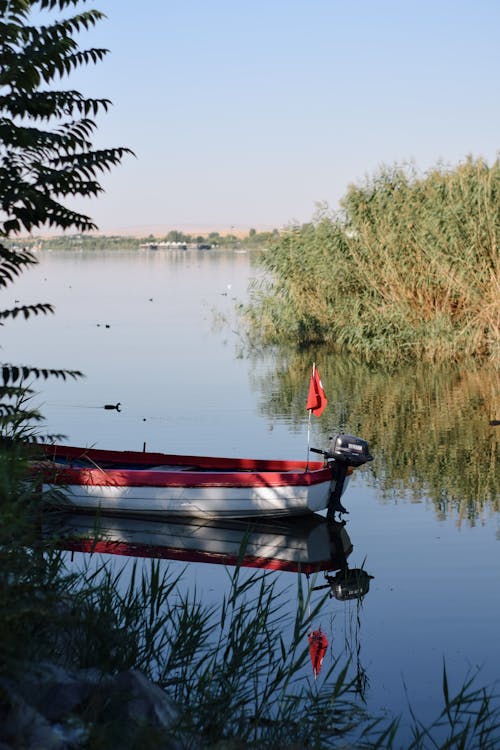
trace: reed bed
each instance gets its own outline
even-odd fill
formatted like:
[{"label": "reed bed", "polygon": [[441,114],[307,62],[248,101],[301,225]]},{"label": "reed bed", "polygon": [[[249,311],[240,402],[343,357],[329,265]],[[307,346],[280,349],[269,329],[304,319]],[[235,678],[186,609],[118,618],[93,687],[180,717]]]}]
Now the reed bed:
[{"label": "reed bed", "polygon": [[244,312],[251,342],[286,343],[301,347],[324,343],[334,350],[346,349],[373,361],[381,358],[395,362],[417,358],[434,361],[474,358],[500,363],[500,161],[488,166],[483,160],[470,157],[454,169],[438,166],[421,177],[412,166],[385,168],[361,185],[350,185],[341,203],[342,210],[335,215],[323,207],[309,224],[289,228],[261,255],[260,262],[270,276],[251,288],[251,301]]}]

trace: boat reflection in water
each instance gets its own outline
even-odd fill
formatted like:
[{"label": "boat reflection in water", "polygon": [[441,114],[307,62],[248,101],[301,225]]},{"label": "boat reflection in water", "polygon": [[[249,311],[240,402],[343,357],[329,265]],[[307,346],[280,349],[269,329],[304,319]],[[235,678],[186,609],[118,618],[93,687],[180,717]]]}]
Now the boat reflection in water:
[{"label": "boat reflection in water", "polygon": [[132,517],[76,514],[63,514],[46,532],[56,539],[58,548],[72,551],[217,564],[312,574],[325,571],[326,585],[331,587],[332,595],[341,600],[361,596],[368,591],[370,577],[362,571],[349,570],[347,560],[353,548],[343,522],[330,521],[318,515],[279,520],[254,522],[230,520],[170,519],[161,521]]},{"label": "boat reflection in water", "polygon": [[[342,601],[354,599],[360,600],[368,591],[372,576],[360,568],[348,568],[348,558],[354,549],[344,524],[316,515],[263,521],[179,519],[175,518],[162,521],[131,517],[81,514],[82,513],[56,515],[57,520],[46,527],[46,534],[61,549],[73,552],[94,553],[224,565],[303,573],[307,575],[324,572],[325,584],[312,586],[312,590],[330,589],[330,596]],[[320,627],[307,635],[314,677],[318,677],[328,646],[328,639]]]}]

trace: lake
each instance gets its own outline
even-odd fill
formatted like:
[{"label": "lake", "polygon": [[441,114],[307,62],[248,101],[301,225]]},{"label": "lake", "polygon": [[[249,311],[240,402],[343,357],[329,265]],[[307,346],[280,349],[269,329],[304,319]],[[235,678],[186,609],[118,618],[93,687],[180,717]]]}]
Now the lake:
[{"label": "lake", "polygon": [[[368,439],[375,460],[355,474],[344,500],[350,511],[345,529],[353,546],[348,563],[373,575],[363,600],[329,599],[318,623],[330,641],[324,664],[339,656],[355,654],[353,668],[364,676],[363,696],[369,709],[399,715],[409,703],[423,722],[434,718],[441,707],[443,659],[452,690],[478,669],[478,684],[491,685],[498,679],[500,602],[499,429],[489,423],[499,417],[499,374],[484,367],[436,367],[422,363],[392,371],[383,366],[375,368],[331,352],[260,351],[246,348],[236,309],[248,299],[248,282],[258,274],[252,253],[224,251],[72,251],[39,253],[40,264],[3,293],[3,304],[49,302],[56,306],[56,315],[8,322],[2,330],[2,359],[10,363],[81,370],[86,376],[77,380],[36,382],[37,404],[46,418],[45,432],[65,435],[65,442],[80,446],[168,452],[252,457],[305,458],[307,446],[307,414],[305,406],[312,359],[316,360],[329,401],[325,413],[311,424],[311,444],[323,448],[329,435],[344,430]],[[195,587],[209,604],[221,602],[229,582],[224,563],[187,562],[181,558],[164,562],[182,572],[186,590]],[[282,570],[271,573],[288,592],[289,611],[294,611],[298,573]],[[306,580],[307,585],[323,585],[324,573]],[[105,410],[103,405],[120,403],[120,410]]]}]

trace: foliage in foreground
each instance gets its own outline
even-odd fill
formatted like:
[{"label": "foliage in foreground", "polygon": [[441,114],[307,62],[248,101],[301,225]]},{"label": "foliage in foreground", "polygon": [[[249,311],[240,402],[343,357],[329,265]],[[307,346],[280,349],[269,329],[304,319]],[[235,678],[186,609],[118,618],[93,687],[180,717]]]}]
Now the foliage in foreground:
[{"label": "foliage in foreground", "polygon": [[[43,23],[44,12],[74,10],[83,0],[0,0],[0,143],[0,292],[12,284],[20,274],[38,262],[29,250],[14,245],[11,239],[22,232],[30,233],[42,227],[61,229],[76,228],[83,231],[97,228],[90,218],[67,207],[64,202],[67,198],[96,196],[103,191],[96,177],[118,164],[129,150],[125,148],[94,149],[91,138],[96,128],[95,116],[109,108],[110,100],[87,97],[61,84],[62,80],[79,67],[101,61],[108,51],[104,49],[81,49],[76,39],[80,33],[94,26],[103,16],[98,10],[76,12],[67,17],[48,16],[48,22]],[[27,366],[19,367],[4,361],[2,365],[3,388],[0,393],[0,418],[4,427],[8,423],[16,400],[22,396],[27,383],[42,377],[80,377],[80,372]],[[0,311],[0,326],[7,319],[24,318],[54,312],[50,304],[39,303],[28,305],[17,305]]]},{"label": "foliage in foreground", "polygon": [[398,361],[406,359],[453,360],[475,357],[500,362],[500,160],[489,167],[484,161],[469,158],[454,169],[436,168],[420,178],[412,168],[384,168],[364,185],[351,185],[341,203],[343,211],[337,216],[321,210],[312,223],[286,231],[260,258],[272,279],[253,289],[252,301],[246,312],[252,338],[264,343],[286,343],[301,346],[323,343],[334,349],[345,349],[372,360],[383,358]]},{"label": "foliage in foreground", "polygon": [[[122,748],[159,747],[169,738],[180,737],[186,746],[214,748],[233,742],[240,748],[333,748],[337,747],[426,749],[431,748],[496,748],[500,739],[500,718],[498,696],[477,686],[471,678],[454,692],[443,669],[443,708],[434,722],[424,726],[415,715],[403,726],[399,721],[370,717],[357,695],[349,664],[335,661],[316,684],[311,677],[306,635],[322,608],[324,600],[313,605],[299,578],[297,591],[277,592],[273,574],[236,570],[231,574],[226,596],[216,608],[204,605],[196,594],[190,595],[183,590],[182,580],[159,562],[116,569],[98,559],[78,570],[67,564],[50,540],[57,541],[57,517],[44,516],[43,538],[33,516],[19,515],[14,526],[3,494],[1,516],[10,522],[1,524],[0,609],[0,657],[4,673],[21,680],[26,663],[49,662],[73,669],[96,668],[104,674],[115,674],[131,668],[139,669],[174,698],[180,709],[178,721],[166,738],[145,726],[138,737],[109,706],[105,710],[89,702],[81,706],[80,717],[89,729],[85,747],[109,748],[119,741]],[[289,596],[297,598],[295,617],[282,614],[290,611]],[[20,501],[26,482],[16,483]],[[15,496],[16,484],[12,484],[10,498]]]}]

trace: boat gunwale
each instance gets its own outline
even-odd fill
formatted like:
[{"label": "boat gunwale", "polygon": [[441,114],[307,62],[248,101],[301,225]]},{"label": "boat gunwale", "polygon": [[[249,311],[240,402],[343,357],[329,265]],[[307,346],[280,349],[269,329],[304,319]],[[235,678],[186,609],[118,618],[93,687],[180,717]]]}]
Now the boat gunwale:
[{"label": "boat gunwale", "polygon": [[55,445],[40,446],[46,458],[56,463],[58,459],[77,461],[82,461],[86,460],[95,463],[96,468],[105,463],[120,464],[132,464],[138,469],[143,466],[158,466],[170,464],[204,470],[241,472],[246,471],[270,472],[305,471],[316,471],[327,467],[324,461],[314,460],[310,461],[282,459],[259,459],[232,457],[199,456],[161,453],[157,452],[123,451]]},{"label": "boat gunwale", "polygon": [[[73,484],[99,486],[190,487],[247,487],[309,486],[331,482],[333,478],[332,470],[325,462],[315,461],[309,462],[299,461],[201,457],[124,451],[110,451],[95,449],[67,448],[52,445],[53,451],[46,450],[48,461],[38,463],[45,482],[59,484]],[[76,467],[71,465],[71,461],[88,460],[94,465]],[[117,467],[119,463],[123,464],[132,463],[132,468]],[[69,465],[58,463],[58,459],[69,460]],[[173,469],[164,468],[169,462]]]}]

